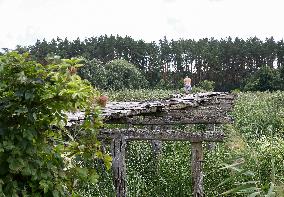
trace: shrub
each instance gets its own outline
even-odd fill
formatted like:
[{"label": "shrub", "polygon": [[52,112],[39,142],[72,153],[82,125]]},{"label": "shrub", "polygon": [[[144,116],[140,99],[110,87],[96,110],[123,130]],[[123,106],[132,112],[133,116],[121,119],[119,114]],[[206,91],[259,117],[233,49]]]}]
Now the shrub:
[{"label": "shrub", "polygon": [[79,74],[82,78],[86,79],[95,87],[102,90],[103,89],[107,89],[107,72],[105,68],[104,67],[103,63],[95,59],[94,60],[88,61],[86,61],[86,64],[79,69]]},{"label": "shrub", "polygon": [[[45,66],[29,60],[29,55],[25,53],[21,55],[15,52],[11,52],[0,56],[0,168],[0,196],[71,196],[71,194],[76,194],[76,183],[80,180],[92,183],[96,183],[98,177],[96,171],[84,165],[85,161],[100,159],[104,159],[109,167],[110,157],[99,153],[100,144],[96,139],[96,128],[102,124],[98,117],[99,111],[93,104],[93,98],[99,94],[87,81],[83,81],[75,72],[80,65],[76,59],[67,60],[63,60],[58,64],[52,64]],[[70,131],[66,130],[65,126],[67,122],[66,112],[79,110],[85,110],[85,114],[86,120],[80,128],[80,138],[75,138]]]},{"label": "shrub", "polygon": [[213,81],[206,80],[199,82],[197,86],[198,87],[206,91],[214,91],[215,82]]},{"label": "shrub", "polygon": [[113,90],[134,89],[138,89],[146,87],[148,82],[136,66],[130,63],[125,60],[113,60],[103,65],[100,61],[92,60],[94,61],[87,62],[86,66],[80,69],[80,74],[83,78],[87,79],[91,82],[93,86],[103,90]]},{"label": "shrub", "polygon": [[267,90],[271,91],[275,90],[279,90],[281,89],[281,85],[280,72],[272,68],[265,66],[263,66],[253,75],[248,79],[244,87],[244,90],[247,91],[267,91]]}]

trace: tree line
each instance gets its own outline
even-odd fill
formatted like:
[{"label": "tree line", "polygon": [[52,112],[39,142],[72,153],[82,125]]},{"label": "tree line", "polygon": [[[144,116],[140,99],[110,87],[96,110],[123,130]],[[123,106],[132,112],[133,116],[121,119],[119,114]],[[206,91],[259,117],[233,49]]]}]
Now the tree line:
[{"label": "tree line", "polygon": [[[76,39],[71,41],[66,38],[65,39],[57,38],[50,41],[43,40],[39,40],[33,45],[25,47],[17,45],[16,50],[20,52],[24,52],[28,51],[35,60],[43,64],[46,64],[46,55],[55,54],[62,58],[83,57],[91,61],[95,59],[105,64],[116,59],[123,59],[135,65],[138,70],[145,76],[149,87],[153,87],[180,88],[182,84],[182,78],[187,75],[193,79],[193,84],[197,84],[204,80],[214,81],[216,90],[225,91],[246,87],[249,89],[257,89],[258,86],[262,86],[257,78],[263,72],[268,81],[273,79],[272,88],[269,85],[268,89],[279,89],[284,87],[278,84],[283,83],[284,69],[284,44],[283,40],[275,41],[273,37],[261,40],[256,37],[252,37],[245,40],[240,38],[227,38],[218,40],[214,38],[206,38],[197,40],[189,39],[169,40],[165,37],[157,42],[146,42],[142,40],[135,40],[128,36],[124,37],[111,35],[111,36],[104,35],[104,36],[85,38],[84,40]],[[266,74],[270,75],[267,78]]]}]

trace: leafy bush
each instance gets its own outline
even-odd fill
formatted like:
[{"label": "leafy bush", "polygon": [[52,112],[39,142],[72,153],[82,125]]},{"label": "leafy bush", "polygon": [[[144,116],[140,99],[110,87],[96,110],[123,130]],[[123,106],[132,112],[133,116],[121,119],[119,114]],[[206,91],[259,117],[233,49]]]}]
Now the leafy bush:
[{"label": "leafy bush", "polygon": [[214,91],[214,87],[215,83],[214,81],[205,80],[200,82],[197,84],[197,88],[198,87],[206,91]]},{"label": "leafy bush", "polygon": [[107,89],[107,77],[108,77],[106,69],[104,67],[103,63],[95,59],[94,60],[88,61],[86,61],[85,65],[80,68],[78,73],[82,78],[86,79],[95,87],[102,90],[103,89]]},{"label": "leafy bush", "polygon": [[107,69],[107,85],[108,89],[118,90],[125,89],[139,89],[147,86],[147,82],[145,78],[138,69],[133,64],[129,63],[125,60],[115,60],[108,62],[105,66],[106,71]]},{"label": "leafy bush", "polygon": [[172,97],[170,96],[176,92],[172,90],[163,90],[159,89],[153,90],[142,89],[136,90],[124,89],[126,90],[118,91],[109,91],[104,93],[104,94],[109,95],[111,101],[138,101],[153,100],[169,98]]},{"label": "leafy bush", "polygon": [[248,79],[244,87],[244,90],[247,91],[267,91],[267,90],[271,91],[276,90],[280,90],[282,85],[283,79],[281,80],[279,71],[274,69],[267,66],[263,66],[255,73]]},{"label": "leafy bush", "polygon": [[87,63],[85,67],[81,68],[79,72],[82,77],[89,80],[92,84],[94,86],[100,89],[105,90],[115,90],[132,89],[136,89],[145,88],[148,82],[136,66],[130,63],[125,60],[113,60],[105,64],[98,61],[94,60]]},{"label": "leafy bush", "polygon": [[[98,178],[96,170],[84,164],[97,159],[103,159],[109,168],[111,159],[108,155],[104,155],[99,151],[100,145],[96,138],[97,127],[101,125],[101,121],[98,117],[99,113],[99,109],[93,105],[93,99],[99,94],[87,81],[83,81],[76,73],[76,69],[81,66],[76,59],[67,59],[63,60],[58,64],[53,63],[44,67],[40,64],[29,60],[29,55],[26,53],[20,55],[15,52],[11,52],[0,56],[0,169],[0,196],[70,196],[76,194],[77,183],[81,180],[85,182],[96,183]],[[66,112],[79,110],[85,110],[86,120],[77,134],[81,137],[74,137],[71,131],[66,130],[65,126],[67,122]]]}]

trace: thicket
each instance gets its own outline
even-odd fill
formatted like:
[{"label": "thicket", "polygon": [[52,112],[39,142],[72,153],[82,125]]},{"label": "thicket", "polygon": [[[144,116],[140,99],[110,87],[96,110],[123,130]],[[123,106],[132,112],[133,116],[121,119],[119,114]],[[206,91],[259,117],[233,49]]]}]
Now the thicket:
[{"label": "thicket", "polygon": [[[0,196],[76,196],[78,193],[78,188],[81,182],[87,183],[94,186],[98,180],[98,175],[97,170],[89,164],[99,160],[105,163],[107,168],[110,168],[111,157],[100,152],[100,143],[96,137],[97,129],[102,123],[99,117],[99,109],[93,102],[95,97],[99,95],[99,92],[93,88],[89,82],[81,79],[76,73],[76,69],[82,65],[79,64],[80,60],[74,59],[53,60],[50,64],[44,66],[31,60],[30,56],[26,53],[20,55],[15,52],[11,52],[0,56]],[[86,120],[81,127],[78,126],[76,133],[66,129],[67,119],[66,112],[74,112],[80,110],[85,112]]]},{"label": "thicket", "polygon": [[282,70],[276,70],[272,68],[264,66],[257,71],[249,78],[248,78],[244,88],[245,91],[267,91],[284,90],[284,82],[283,73],[280,73],[284,71]]},{"label": "thicket", "polygon": [[96,60],[87,61],[83,67],[79,69],[79,74],[81,77],[90,81],[93,86],[106,91],[114,90],[133,89],[139,89],[147,87],[147,81],[143,74],[132,64],[125,60],[121,60],[117,59],[106,63],[105,64]]}]

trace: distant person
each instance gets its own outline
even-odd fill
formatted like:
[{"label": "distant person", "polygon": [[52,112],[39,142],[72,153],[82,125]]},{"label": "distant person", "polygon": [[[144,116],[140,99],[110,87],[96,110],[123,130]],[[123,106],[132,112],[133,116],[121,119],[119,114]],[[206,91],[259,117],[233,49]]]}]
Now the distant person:
[{"label": "distant person", "polygon": [[187,94],[192,90],[191,83],[191,77],[190,79],[187,75],[184,79],[184,85],[185,93]]}]

